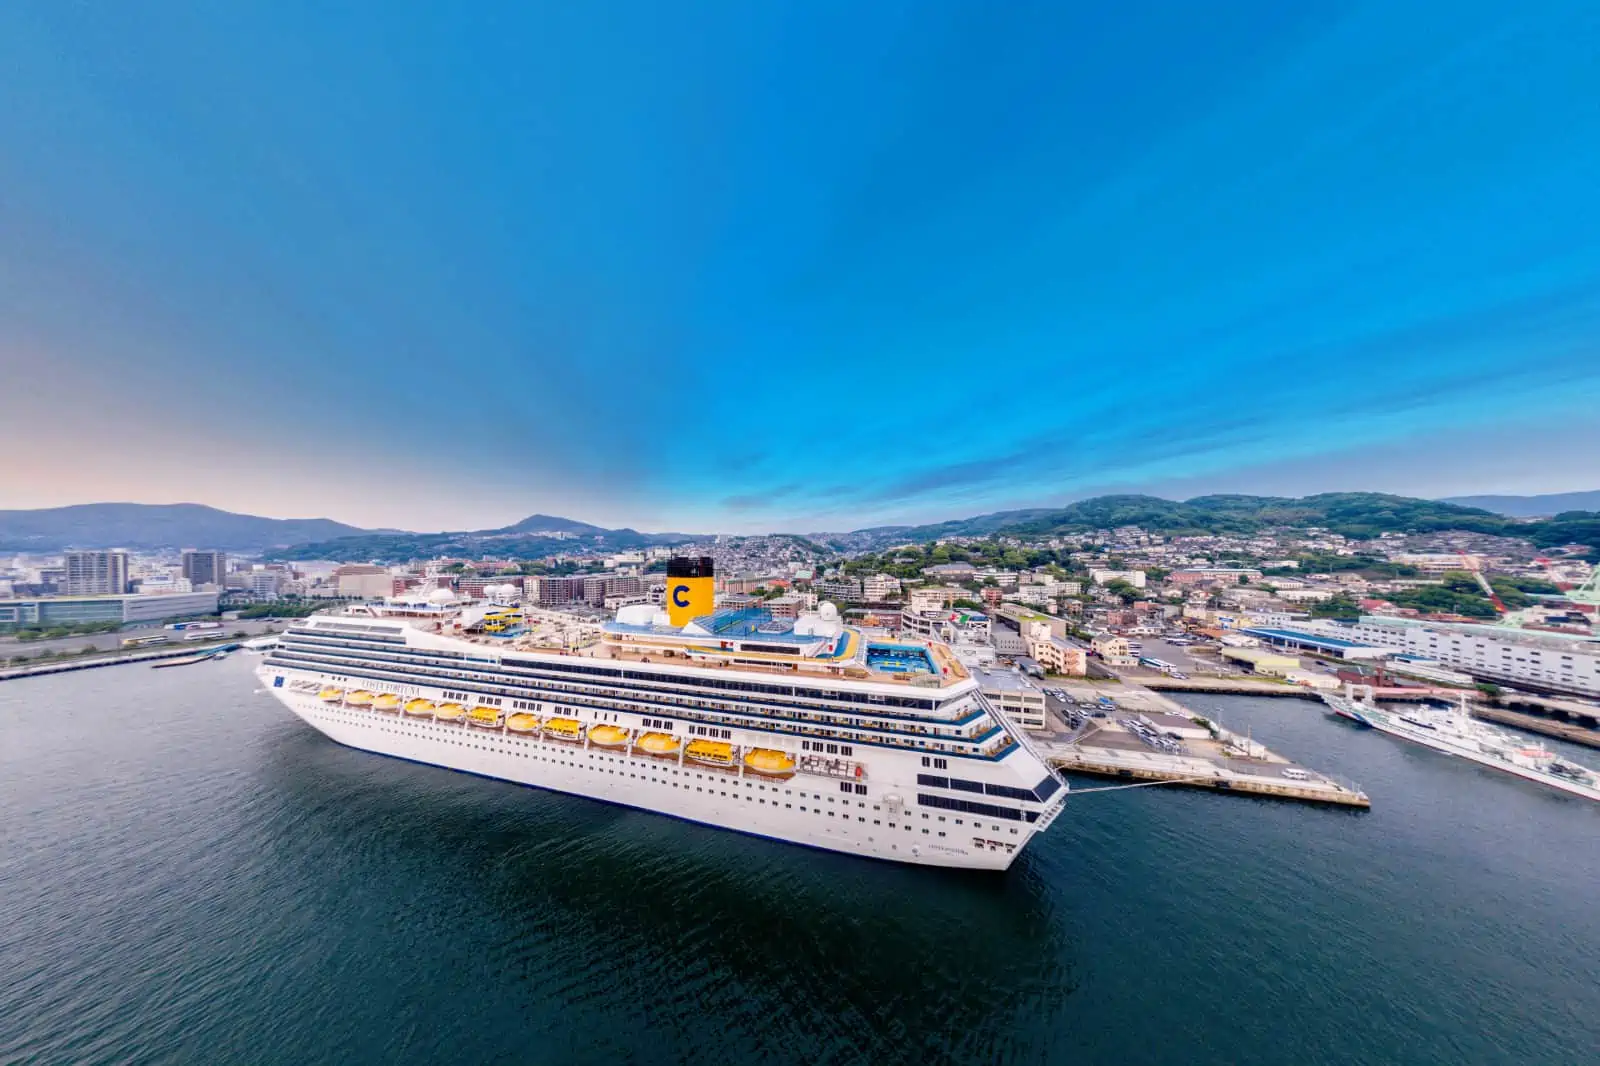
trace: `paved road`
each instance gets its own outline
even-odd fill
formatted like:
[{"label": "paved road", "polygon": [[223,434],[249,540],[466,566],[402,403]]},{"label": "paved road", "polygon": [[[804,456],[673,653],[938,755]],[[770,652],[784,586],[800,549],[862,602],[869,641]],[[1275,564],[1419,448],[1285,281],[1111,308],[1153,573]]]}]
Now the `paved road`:
[{"label": "paved road", "polygon": [[[120,647],[122,641],[131,637],[169,634],[175,643],[182,644],[178,634],[156,625],[130,628],[114,633],[80,635],[50,640],[21,642],[9,637],[0,637],[0,659],[15,656],[36,656],[42,651],[77,651],[91,645],[99,649],[114,649]],[[286,623],[252,620],[223,622],[221,630],[208,631],[210,635],[225,638],[238,631],[243,631],[252,636],[283,629]]]}]

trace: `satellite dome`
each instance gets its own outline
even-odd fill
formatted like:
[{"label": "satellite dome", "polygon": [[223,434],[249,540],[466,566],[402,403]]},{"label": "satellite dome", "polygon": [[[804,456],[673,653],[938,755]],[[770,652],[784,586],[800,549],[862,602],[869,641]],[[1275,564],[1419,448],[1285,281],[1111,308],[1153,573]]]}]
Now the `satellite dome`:
[{"label": "satellite dome", "polygon": [[837,620],[839,616],[838,608],[831,602],[823,602],[818,606],[817,615],[824,620]]},{"label": "satellite dome", "polygon": [[455,597],[453,593],[448,589],[444,588],[437,588],[428,595],[427,599],[429,603],[440,605],[448,604],[454,601]]}]

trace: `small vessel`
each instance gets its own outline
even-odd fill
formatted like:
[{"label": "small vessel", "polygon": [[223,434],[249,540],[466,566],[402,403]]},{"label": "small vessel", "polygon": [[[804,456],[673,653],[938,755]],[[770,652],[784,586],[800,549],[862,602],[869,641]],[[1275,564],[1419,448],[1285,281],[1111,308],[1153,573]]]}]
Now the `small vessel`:
[{"label": "small vessel", "polygon": [[540,728],[540,719],[535,715],[523,712],[511,714],[507,720],[506,726],[511,732],[529,734],[538,732]]},{"label": "small vessel", "polygon": [[344,690],[336,687],[329,686],[321,689],[318,696],[321,701],[335,703],[341,701],[344,697]]},{"label": "small vessel", "polygon": [[469,713],[468,720],[469,724],[481,728],[499,728],[502,722],[502,713],[499,709],[484,705],[478,705],[473,707]]},{"label": "small vessel", "polygon": [[548,719],[544,724],[544,734],[554,739],[568,741],[580,741],[582,737],[582,730],[581,723],[576,719],[561,717]]},{"label": "small vessel", "polygon": [[419,697],[406,702],[404,709],[407,715],[420,717],[431,716],[435,710],[435,705],[433,701]]},{"label": "small vessel", "polygon": [[672,734],[660,732],[647,732],[638,739],[635,745],[635,750],[650,755],[660,756],[676,754],[682,744],[681,740]]},{"label": "small vessel", "polygon": [[600,724],[591,728],[588,734],[591,744],[601,747],[612,748],[618,748],[625,747],[631,738],[631,732],[616,725]]},{"label": "small vessel", "polygon": [[779,750],[764,748],[753,748],[746,754],[743,761],[746,768],[755,773],[770,777],[785,778],[792,776],[796,771],[796,760],[792,755]]},{"label": "small vessel", "polygon": [[453,702],[447,702],[438,705],[434,715],[437,721],[458,721],[465,716],[466,710],[463,705]]},{"label": "small vessel", "polygon": [[1460,704],[1447,707],[1409,708],[1403,712],[1391,711],[1372,701],[1360,699],[1349,689],[1342,696],[1323,692],[1322,697],[1335,713],[1390,735],[1584,798],[1600,801],[1600,773],[1563,758],[1536,743],[1502,732],[1471,717],[1466,708],[1464,695]]},{"label": "small vessel", "polygon": [[685,751],[686,758],[708,765],[721,766],[732,766],[734,762],[732,746],[725,742],[697,739],[690,742]]},{"label": "small vessel", "polygon": [[393,693],[383,693],[376,696],[373,701],[374,709],[382,711],[395,711],[399,709],[401,704],[401,697]]},{"label": "small vessel", "polygon": [[346,706],[361,707],[370,706],[373,702],[374,698],[374,694],[365,690],[355,690],[347,695],[345,699]]}]

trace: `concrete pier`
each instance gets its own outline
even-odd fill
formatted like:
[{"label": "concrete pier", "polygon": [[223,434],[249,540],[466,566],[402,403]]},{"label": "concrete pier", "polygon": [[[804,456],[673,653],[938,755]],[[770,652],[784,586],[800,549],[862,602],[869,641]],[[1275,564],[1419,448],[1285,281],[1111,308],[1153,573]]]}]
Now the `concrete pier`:
[{"label": "concrete pier", "polygon": [[225,640],[202,648],[189,647],[174,647],[151,651],[119,653],[62,660],[0,670],[0,682],[96,668],[185,657],[201,657],[238,643]]},{"label": "concrete pier", "polygon": [[[1126,678],[1120,685],[1068,683],[1061,686],[1079,699],[1111,698],[1117,708],[1102,718],[1087,716],[1100,707],[1074,709],[1060,702],[1052,704],[1052,719],[1060,714],[1066,727],[1032,739],[1042,757],[1057,769],[1133,781],[1167,781],[1176,786],[1358,808],[1370,808],[1369,796],[1355,787],[1293,763],[1250,738],[1234,734],[1203,718],[1199,719],[1174,699]],[[1146,740],[1139,731],[1178,735],[1179,740]],[[1298,695],[1306,692],[1293,686],[1277,686],[1290,691],[1273,694]]]},{"label": "concrete pier", "polygon": [[1594,748],[1600,748],[1600,730],[1543,716],[1527,714],[1498,707],[1472,704],[1469,712],[1477,718],[1514,727],[1520,730],[1535,733]]}]

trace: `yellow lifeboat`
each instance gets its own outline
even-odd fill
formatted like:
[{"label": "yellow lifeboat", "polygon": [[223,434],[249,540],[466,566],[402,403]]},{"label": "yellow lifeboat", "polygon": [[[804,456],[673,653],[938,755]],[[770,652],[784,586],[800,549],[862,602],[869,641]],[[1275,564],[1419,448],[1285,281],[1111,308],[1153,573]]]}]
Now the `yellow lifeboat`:
[{"label": "yellow lifeboat", "polygon": [[789,777],[795,773],[796,761],[792,755],[779,750],[760,748],[755,748],[746,754],[743,761],[747,769],[756,773],[772,777]]},{"label": "yellow lifeboat", "polygon": [[734,765],[732,746],[725,742],[697,739],[690,742],[685,751],[686,758],[710,765],[729,766]]},{"label": "yellow lifeboat", "polygon": [[544,724],[544,732],[555,739],[575,741],[581,739],[582,733],[581,724],[577,719],[557,717],[547,720]]},{"label": "yellow lifeboat", "polygon": [[384,693],[376,696],[373,702],[374,708],[379,710],[390,711],[398,709],[401,703],[401,699],[398,695],[391,693]]},{"label": "yellow lifeboat", "polygon": [[603,747],[621,747],[627,744],[631,736],[629,731],[616,725],[602,724],[590,728],[588,735],[591,743]]},{"label": "yellow lifeboat", "polygon": [[433,701],[422,698],[414,698],[406,703],[404,708],[406,715],[421,716],[429,716],[434,713],[435,707]]},{"label": "yellow lifeboat", "polygon": [[676,753],[681,746],[681,742],[679,738],[670,734],[659,732],[650,732],[642,735],[635,744],[636,750],[652,755],[670,755]]},{"label": "yellow lifeboat", "polygon": [[365,690],[357,690],[348,694],[345,701],[347,705],[360,707],[372,705],[374,694]]},{"label": "yellow lifeboat", "polygon": [[466,713],[465,708],[460,704],[452,702],[447,702],[439,705],[435,713],[436,719],[442,721],[455,721],[461,719]]},{"label": "yellow lifeboat", "polygon": [[536,715],[525,713],[515,713],[508,718],[506,724],[510,731],[518,733],[536,733],[540,727],[540,720]]},{"label": "yellow lifeboat", "polygon": [[498,708],[482,705],[478,705],[473,707],[469,713],[469,721],[473,726],[498,728],[502,719],[502,713]]},{"label": "yellow lifeboat", "polygon": [[344,690],[336,687],[329,686],[322,689],[319,693],[319,699],[326,702],[338,702],[344,697]]}]

